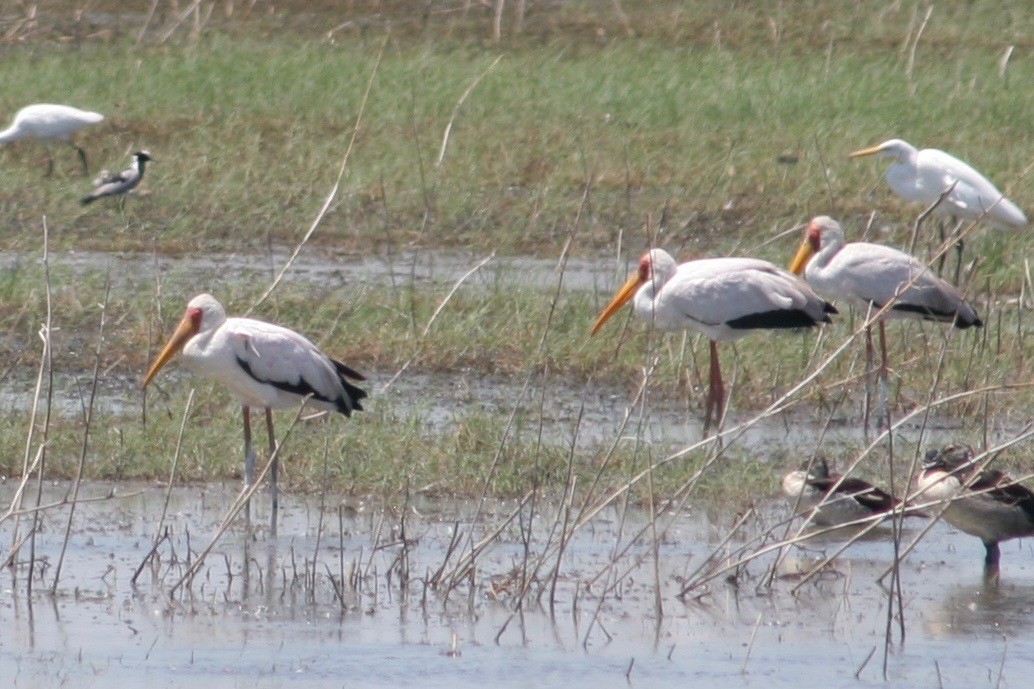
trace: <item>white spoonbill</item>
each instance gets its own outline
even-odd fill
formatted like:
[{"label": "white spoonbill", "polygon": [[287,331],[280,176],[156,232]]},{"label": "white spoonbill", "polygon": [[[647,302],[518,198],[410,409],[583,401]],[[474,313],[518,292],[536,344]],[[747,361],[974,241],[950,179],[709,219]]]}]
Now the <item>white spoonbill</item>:
[{"label": "white spoonbill", "polygon": [[918,480],[919,499],[925,502],[937,500],[950,501],[943,513],[944,520],[962,531],[981,539],[986,549],[985,567],[989,574],[997,575],[1000,556],[999,542],[1015,538],[1034,536],[1034,492],[1000,471],[987,468],[980,469],[982,462],[975,460],[973,449],[963,444],[926,452],[923,470]]},{"label": "white spoonbill", "polygon": [[[227,317],[224,307],[210,294],[200,294],[189,302],[183,317],[165,346],[150,368],[142,384],[144,389],[168,361],[179,352],[186,369],[222,383],[242,401],[245,445],[245,481],[250,487],[254,477],[254,450],[251,443],[249,407],[265,408],[270,453],[276,448],[271,410],[297,406],[308,397],[308,404],[319,409],[339,412],[347,416],[362,408],[360,401],[367,393],[349,382],[365,380],[364,376],[337,360],[330,358],[302,335],[281,326],[250,318]],[[277,467],[275,462],[271,467],[272,523],[275,531],[277,508]]]},{"label": "white spoonbill", "polygon": [[617,310],[634,297],[634,312],[638,317],[659,330],[695,330],[710,338],[710,381],[705,414],[705,433],[714,413],[716,423],[720,423],[724,410],[725,395],[716,342],[739,339],[754,330],[810,327],[830,321],[829,314],[837,312],[834,307],[819,297],[804,281],[766,261],[756,259],[735,257],[694,260],[678,265],[670,254],[660,249],[653,249],[642,256],[638,267],[593,324],[590,334],[594,335]]},{"label": "white spoonbill", "polygon": [[103,170],[101,174],[93,183],[94,187],[90,193],[81,199],[81,205],[87,205],[99,198],[110,196],[120,196],[124,202],[124,195],[140,184],[145,171],[147,162],[154,160],[147,150],[136,152],[133,156],[133,162],[131,166],[120,173],[110,173]]},{"label": "white spoonbill", "polygon": [[[789,269],[796,274],[803,274],[808,283],[826,298],[848,300],[864,310],[892,305],[879,322],[882,355],[881,374],[886,377],[887,363],[884,318],[906,318],[949,322],[962,329],[982,325],[980,318],[955,287],[932,273],[924,264],[904,252],[883,245],[861,242],[845,243],[841,225],[828,216],[818,216],[806,224],[803,241]],[[867,329],[867,350],[871,352],[871,332]]]},{"label": "white spoonbill", "polygon": [[891,139],[876,146],[849,153],[850,157],[880,155],[894,160],[885,173],[886,180],[893,192],[906,201],[931,206],[946,190],[951,189],[938,211],[943,214],[969,221],[981,221],[999,228],[1016,228],[1027,224],[1027,217],[1014,203],[1007,198],[984,176],[965,162],[943,151],[936,149],[918,149],[903,140]]},{"label": "white spoonbill", "polygon": [[47,142],[51,140],[61,141],[73,147],[77,151],[85,175],[88,169],[85,151],[71,141],[71,135],[89,125],[101,122],[105,118],[100,113],[82,110],[71,106],[56,104],[34,104],[25,107],[17,112],[11,125],[0,133],[0,143],[6,143],[22,139],[33,138],[43,141],[47,152],[47,176],[51,176],[53,169],[53,162]]}]

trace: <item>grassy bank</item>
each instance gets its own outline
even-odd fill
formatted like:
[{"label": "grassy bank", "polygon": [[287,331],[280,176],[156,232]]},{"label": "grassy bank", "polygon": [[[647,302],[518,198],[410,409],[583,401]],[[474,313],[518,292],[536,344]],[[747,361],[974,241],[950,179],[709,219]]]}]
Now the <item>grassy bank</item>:
[{"label": "grassy bank", "polygon": [[[894,199],[882,180],[883,164],[846,159],[846,152],[895,136],[954,152],[984,172],[1029,213],[1034,207],[1034,140],[1029,113],[1034,111],[1033,21],[1025,2],[940,3],[930,16],[898,5],[803,3],[640,3],[622,18],[611,2],[530,3],[521,23],[508,5],[495,40],[491,13],[476,3],[437,3],[417,13],[408,2],[225,4],[178,25],[171,3],[161,3],[145,28],[148,7],[95,1],[82,14],[68,3],[48,3],[31,24],[18,24],[18,9],[3,9],[10,32],[0,43],[0,111],[11,114],[25,103],[58,101],[105,112],[107,119],[81,136],[94,168],[124,166],[130,151],[148,147],[157,160],[124,212],[103,201],[84,210],[76,203],[88,187],[69,148],[55,145],[56,176],[42,181],[41,145],[26,141],[0,148],[0,250],[41,253],[44,216],[53,252],[135,251],[192,257],[228,250],[261,262],[268,247],[297,243],[330,192],[369,83],[370,93],[341,188],[306,250],[385,256],[405,250],[558,257],[565,246],[582,258],[637,254],[653,239],[682,258],[743,252],[786,264],[799,238],[767,239],[815,214],[843,219],[849,236],[905,246],[919,211]],[[706,374],[706,340],[656,336],[616,323],[592,340],[586,330],[609,294],[529,288],[515,275],[490,284],[415,286],[328,284],[289,280],[254,314],[301,330],[381,384],[404,366],[413,374],[497,376],[519,384],[534,374],[539,396],[555,394],[541,379],[561,380],[565,392],[591,382],[630,398],[652,360],[651,393],[698,413]],[[319,484],[325,447],[333,483],[349,490],[393,492],[404,488],[517,495],[528,483],[562,484],[572,461],[583,482],[597,471],[607,443],[572,454],[564,442],[505,437],[506,417],[469,404],[448,425],[426,426],[421,407],[374,406],[364,418],[297,437],[287,481],[302,488]],[[936,395],[1029,381],[1032,347],[1029,274],[1032,233],[979,229],[969,241],[965,287],[988,326],[976,334],[914,324],[890,326],[893,410],[899,414]],[[213,290],[233,314],[247,310],[266,286],[228,273],[213,281],[168,289],[115,287],[108,300],[101,385],[131,400],[143,369],[194,292]],[[727,373],[735,375],[731,407],[744,413],[766,407],[844,344],[854,321],[846,316],[822,334],[753,337],[722,351]],[[97,423],[90,470],[92,477],[164,477],[188,383],[175,375],[160,383],[146,432],[135,412],[105,412]],[[39,263],[28,259],[0,273],[0,361],[6,390],[23,391],[37,368],[47,280]],[[86,377],[98,345],[105,272],[51,274],[54,371]],[[182,478],[202,481],[238,471],[239,421],[227,396],[203,387],[189,429]],[[861,387],[860,337],[799,395],[815,418],[848,406],[852,423]],[[991,419],[1022,423],[1034,407],[1030,388],[956,401],[941,412],[965,419],[969,435]],[[71,474],[83,428],[73,414],[53,420],[54,475]],[[26,423],[23,407],[7,412],[6,472],[19,470]],[[621,449],[606,470],[615,482],[642,463],[641,449]],[[660,482],[675,487],[693,468],[688,463]],[[927,227],[918,251],[928,251],[937,232]]]}]

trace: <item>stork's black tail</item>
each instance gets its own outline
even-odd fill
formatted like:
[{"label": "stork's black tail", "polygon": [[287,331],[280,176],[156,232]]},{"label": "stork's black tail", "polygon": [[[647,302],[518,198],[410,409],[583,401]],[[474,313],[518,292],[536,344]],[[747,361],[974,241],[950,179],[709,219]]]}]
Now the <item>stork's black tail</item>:
[{"label": "stork's black tail", "polygon": [[331,359],[336,369],[348,399],[339,398],[336,402],[337,410],[347,416],[351,416],[351,411],[363,411],[360,400],[368,396],[366,391],[349,382],[348,378],[361,381],[366,380],[364,376],[338,360]]}]

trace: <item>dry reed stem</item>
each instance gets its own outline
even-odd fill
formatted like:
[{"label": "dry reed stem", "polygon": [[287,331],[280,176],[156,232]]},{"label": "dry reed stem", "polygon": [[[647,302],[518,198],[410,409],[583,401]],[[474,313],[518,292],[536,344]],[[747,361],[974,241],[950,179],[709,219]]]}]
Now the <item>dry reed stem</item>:
[{"label": "dry reed stem", "polygon": [[80,455],[72,485],[71,498],[63,541],[55,568],[54,577],[51,588],[52,593],[56,593],[67,547],[71,534],[75,511],[89,447],[89,441],[92,424],[94,404],[99,381],[100,367],[105,349],[105,331],[107,311],[110,295],[110,272],[106,277],[105,285],[104,300],[101,306],[101,310],[98,339],[95,355],[95,361],[82,439]]},{"label": "dry reed stem", "polygon": [[260,487],[264,478],[268,475],[273,463],[278,460],[287,441],[302,418],[309,395],[300,404],[294,419],[283,435],[280,441],[275,443],[275,449],[270,454],[261,470],[257,474],[253,483],[242,490],[231,504],[226,514],[209,543],[194,559],[183,574],[169,590],[170,601],[177,590],[184,584],[193,579],[203,562],[222,536],[229,528],[233,521],[237,517]]},{"label": "dry reed stem", "polygon": [[279,285],[285,275],[290,269],[301,251],[318,228],[336,197],[358,135],[369,97],[376,76],[388,41],[386,34],[375,61],[362,98],[353,128],[334,183],[324,202],[308,230],[272,282],[255,303],[245,312],[245,316],[249,315],[266,300]]}]

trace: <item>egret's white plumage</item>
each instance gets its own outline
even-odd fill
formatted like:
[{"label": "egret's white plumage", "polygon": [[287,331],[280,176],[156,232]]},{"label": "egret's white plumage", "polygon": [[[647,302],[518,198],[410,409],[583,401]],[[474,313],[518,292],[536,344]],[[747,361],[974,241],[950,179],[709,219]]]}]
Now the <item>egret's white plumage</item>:
[{"label": "egret's white plumage", "polygon": [[829,314],[836,310],[817,295],[804,281],[766,261],[756,259],[735,257],[695,260],[678,265],[670,254],[660,249],[653,249],[641,258],[638,268],[600,315],[590,331],[594,335],[620,307],[634,297],[634,312],[640,319],[661,330],[691,329],[703,333],[711,340],[711,386],[706,407],[705,426],[710,424],[712,410],[722,413],[724,394],[715,342],[745,337],[751,330],[808,327],[829,321]]},{"label": "egret's white plumage", "polygon": [[1027,223],[1027,218],[1020,208],[1002,194],[987,178],[963,161],[939,149],[918,149],[903,140],[891,139],[876,146],[851,153],[851,157],[878,155],[895,160],[885,172],[886,180],[893,192],[906,201],[931,206],[946,190],[951,189],[938,211],[943,214],[971,221],[980,220],[990,225],[1001,228],[1021,227]]},{"label": "egret's white plumage", "polygon": [[[85,174],[87,170],[86,152],[71,141],[71,135],[89,125],[101,122],[105,118],[100,113],[82,110],[70,106],[57,104],[33,104],[19,110],[8,128],[0,132],[0,143],[6,143],[22,139],[32,138],[41,140],[45,143],[51,140],[57,140],[69,144],[77,151]],[[48,175],[52,174],[53,164],[48,147]]]},{"label": "egret's white plumage", "polygon": [[844,234],[840,224],[828,216],[820,216],[810,220],[805,229],[805,238],[790,268],[791,272],[803,274],[808,283],[826,298],[848,300],[865,311],[872,305],[876,310],[893,301],[886,318],[908,318],[952,322],[960,328],[983,325],[976,313],[955,287],[935,275],[922,263],[906,253],[884,245],[861,242],[845,243]]},{"label": "egret's white plumage", "polygon": [[133,162],[130,167],[120,173],[111,173],[103,170],[101,174],[93,183],[93,189],[89,194],[81,199],[81,204],[86,205],[97,199],[109,196],[123,196],[139,185],[145,172],[147,163],[153,160],[148,151],[137,151],[133,156]]},{"label": "egret's white plumage", "polygon": [[[362,410],[361,401],[367,394],[348,380],[364,380],[363,376],[346,365],[326,355],[304,336],[281,326],[250,318],[228,317],[222,305],[211,295],[201,294],[191,300],[179,325],[152,365],[143,383],[144,389],[164,365],[178,354],[187,369],[226,385],[242,402],[245,427],[246,481],[251,484],[253,458],[248,407],[265,407],[271,451],[274,443],[271,410],[299,405],[304,400],[313,407],[350,416],[353,411]],[[276,469],[274,463],[272,477],[274,501],[274,526],[276,503]]]},{"label": "egret's white plumage", "polygon": [[999,542],[1015,538],[1034,536],[1034,492],[1000,471],[981,467],[981,462],[977,461],[971,447],[960,445],[927,452],[923,470],[917,481],[918,497],[922,502],[944,501],[948,503],[942,515],[945,520],[957,528],[982,540],[986,549],[985,566],[992,571],[997,570],[1000,556]]}]

